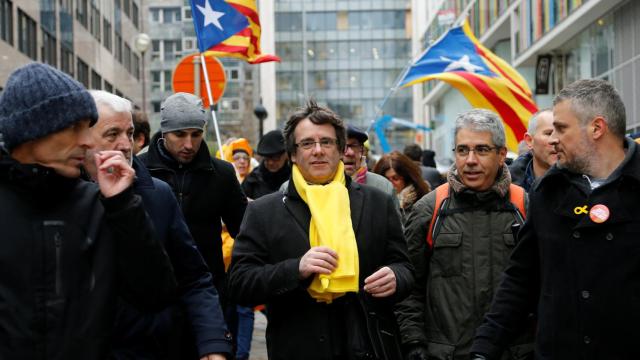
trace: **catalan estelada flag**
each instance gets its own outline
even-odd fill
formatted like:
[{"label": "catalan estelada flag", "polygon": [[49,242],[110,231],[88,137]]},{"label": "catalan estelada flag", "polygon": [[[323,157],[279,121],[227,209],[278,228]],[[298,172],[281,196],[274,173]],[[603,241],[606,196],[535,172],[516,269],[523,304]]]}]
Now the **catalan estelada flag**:
[{"label": "catalan estelada flag", "polygon": [[506,128],[507,147],[513,151],[517,151],[517,143],[522,140],[527,129],[529,119],[538,109],[533,99],[531,91],[525,79],[505,61],[494,54],[486,48],[475,38],[466,22],[464,25],[452,28],[440,39],[425,51],[417,61],[413,64],[400,82],[400,86],[408,86],[422,82],[435,79],[444,81],[460,91],[473,107],[489,109],[499,114]]},{"label": "catalan estelada flag", "polygon": [[242,59],[252,64],[274,61],[281,61],[277,56],[262,54],[260,48],[260,42],[261,28],[255,0],[190,0],[192,15],[200,52],[217,57],[234,57]]}]

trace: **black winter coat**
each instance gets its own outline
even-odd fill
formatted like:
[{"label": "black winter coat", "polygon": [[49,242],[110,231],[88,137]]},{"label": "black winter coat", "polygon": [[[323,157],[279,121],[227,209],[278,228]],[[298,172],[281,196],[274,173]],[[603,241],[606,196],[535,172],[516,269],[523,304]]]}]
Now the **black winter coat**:
[{"label": "black winter coat", "polygon": [[175,290],[175,281],[170,263],[160,244],[153,240],[149,223],[139,197],[129,189],[116,196],[106,199],[102,197],[96,184],[78,179],[63,178],[48,168],[35,165],[20,165],[6,156],[0,163],[0,240],[0,359],[104,359],[108,354],[118,294],[137,306],[153,309],[163,306]]},{"label": "black winter coat", "polygon": [[286,163],[280,170],[275,173],[269,172],[266,168],[263,160],[259,166],[252,171],[245,179],[242,184],[242,189],[247,197],[254,200],[271,193],[278,191],[282,184],[289,179],[291,172],[291,167]]},{"label": "black winter coat", "polygon": [[[265,303],[268,309],[267,347],[270,359],[288,359],[329,360],[338,346],[349,350],[348,359],[360,359],[374,352],[365,335],[367,322],[373,327],[387,325],[385,329],[371,330],[376,346],[383,342],[389,345],[386,349],[397,350],[397,330],[391,307],[408,294],[413,284],[412,267],[408,258],[398,213],[391,197],[377,189],[352,182],[347,178],[348,183],[352,222],[355,232],[360,263],[360,291],[358,295],[351,293],[337,299],[330,305],[318,302],[308,294],[307,289],[312,279],[299,280],[299,263],[301,258],[310,248],[308,230],[311,217],[308,207],[297,193],[291,180],[286,194],[279,192],[268,195],[250,203],[233,251],[229,287],[232,298],[240,304],[249,306]],[[362,288],[364,279],[383,266],[388,266],[394,271],[397,281],[397,294],[385,299],[375,299],[365,294]],[[384,355],[379,349],[378,358],[395,358],[392,354]],[[363,305],[373,318],[364,316]]]},{"label": "black winter coat", "polygon": [[212,277],[193,240],[174,195],[168,184],[151,176],[140,160],[134,156],[133,165],[136,172],[134,192],[142,197],[143,204],[154,225],[156,239],[163,244],[172,263],[178,283],[179,302],[156,314],[140,312],[122,300],[120,305],[114,335],[118,341],[114,356],[118,359],[140,358],[175,359],[195,359],[211,353],[231,353],[231,341],[220,306],[217,292],[213,286]]},{"label": "black winter coat", "polygon": [[[519,234],[520,240],[513,253],[491,308],[477,332],[472,351],[486,354],[495,359],[520,326],[528,313],[536,310],[538,318],[536,349],[536,358],[557,360],[590,359],[625,360],[640,359],[640,326],[640,240],[640,148],[630,140],[626,140],[627,154],[623,162],[601,186],[591,191],[588,179],[553,166],[529,194],[530,202],[527,221]],[[598,204],[606,206],[611,214],[603,223],[592,222],[588,210]]]},{"label": "black winter coat", "polygon": [[191,233],[206,263],[213,275],[213,280],[220,295],[224,297],[225,272],[222,254],[221,225],[221,218],[226,225],[228,230],[233,238],[237,235],[247,204],[247,200],[240,187],[233,166],[228,162],[212,158],[204,141],[192,162],[188,164],[179,164],[168,155],[159,141],[161,133],[157,133],[152,139],[147,153],[141,155],[139,159],[145,164],[152,176],[167,182],[172,188],[184,215]]}]

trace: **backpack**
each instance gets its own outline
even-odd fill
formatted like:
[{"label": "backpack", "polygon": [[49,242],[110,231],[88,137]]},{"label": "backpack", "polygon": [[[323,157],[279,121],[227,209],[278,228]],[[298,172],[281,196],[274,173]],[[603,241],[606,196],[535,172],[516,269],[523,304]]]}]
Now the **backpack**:
[{"label": "backpack", "polygon": [[[436,188],[436,198],[433,215],[430,223],[426,241],[431,250],[433,247],[433,240],[440,225],[441,211],[448,206],[448,201],[450,194],[450,188],[449,183],[444,183]],[[525,193],[524,188],[521,187],[512,183],[509,189],[510,199],[510,203],[514,206],[514,210],[521,223],[523,222],[526,217],[525,205],[524,204]]]}]

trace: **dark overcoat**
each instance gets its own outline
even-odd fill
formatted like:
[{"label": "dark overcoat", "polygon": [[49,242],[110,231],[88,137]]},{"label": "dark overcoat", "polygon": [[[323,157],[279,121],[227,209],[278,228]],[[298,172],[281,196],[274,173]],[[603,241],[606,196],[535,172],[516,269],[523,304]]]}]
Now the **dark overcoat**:
[{"label": "dark overcoat", "polygon": [[[530,204],[527,220],[519,234],[520,240],[513,253],[490,310],[477,332],[472,351],[487,354],[494,359],[520,326],[529,312],[537,312],[536,358],[541,359],[604,359],[613,360],[640,359],[640,326],[640,200],[640,148],[628,138],[625,143],[627,154],[622,163],[601,186],[591,191],[588,178],[553,166],[530,193]],[[594,222],[589,214],[596,205],[605,205],[609,212],[605,222]]]},{"label": "dark overcoat", "polygon": [[[331,359],[333,347],[336,342],[345,341],[350,343],[348,359],[357,359],[375,355],[379,358],[395,358],[389,353],[385,356],[382,352],[392,352],[397,330],[392,312],[392,306],[408,294],[413,283],[412,267],[408,258],[398,212],[391,197],[377,189],[347,180],[352,222],[358,247],[360,274],[358,295],[350,293],[328,305],[311,298],[307,291],[311,278],[304,281],[299,280],[299,265],[301,257],[310,249],[308,232],[311,216],[306,204],[297,193],[291,180],[286,191],[270,194],[250,203],[234,247],[230,272],[230,293],[239,304],[250,305],[266,303],[268,311],[267,346],[270,359]],[[395,274],[397,282],[397,290],[394,296],[383,299],[374,299],[362,290],[364,279],[383,266],[389,266]],[[365,322],[380,326],[381,331],[373,335],[375,344],[353,345],[363,338],[347,339],[348,334],[367,332]],[[336,310],[345,316],[336,321]],[[375,316],[365,318],[363,309]],[[383,343],[389,346],[382,350],[377,346]],[[335,335],[342,334],[344,338]]]}]

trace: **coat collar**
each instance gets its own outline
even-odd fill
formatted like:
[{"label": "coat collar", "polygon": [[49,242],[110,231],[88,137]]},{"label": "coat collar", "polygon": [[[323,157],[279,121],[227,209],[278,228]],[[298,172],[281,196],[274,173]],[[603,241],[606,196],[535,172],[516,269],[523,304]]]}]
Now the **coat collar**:
[{"label": "coat collar", "polygon": [[618,168],[610,175],[605,184],[592,192],[587,181],[579,174],[572,173],[565,169],[561,169],[554,165],[543,177],[534,188],[537,193],[541,188],[542,184],[546,184],[545,188],[562,189],[555,193],[559,199],[553,211],[557,215],[573,219],[578,221],[576,228],[585,228],[594,227],[599,225],[591,220],[588,211],[596,204],[606,205],[611,215],[605,224],[625,223],[632,220],[632,216],[627,208],[625,199],[620,198],[625,195],[617,191],[612,191],[609,187],[615,182],[634,182],[636,187],[640,187],[640,148],[629,139],[625,139],[625,147],[627,151],[625,158]]},{"label": "coat collar", "polygon": [[[158,169],[175,170],[181,168],[179,163],[172,158],[171,155],[167,154],[163,144],[164,140],[160,131],[158,131],[151,139],[148,152],[147,163],[147,167],[150,169]],[[187,168],[193,170],[204,170],[213,171],[212,160],[206,143],[204,139],[195,157],[192,162],[183,166],[183,168]]]},{"label": "coat collar", "polygon": [[[308,235],[308,229],[311,217],[309,209],[305,202],[301,198],[297,192],[293,183],[291,177],[288,182],[288,187],[284,190],[283,203],[295,220],[305,231]],[[364,203],[364,196],[361,185],[351,180],[350,176],[346,176],[346,185],[349,196],[351,219],[354,232],[357,235],[360,222],[362,215]]]},{"label": "coat collar", "polygon": [[134,184],[134,188],[139,189],[154,189],[155,187],[151,176],[148,170],[142,162],[137,156],[133,155],[132,166],[136,173],[136,178]]}]

